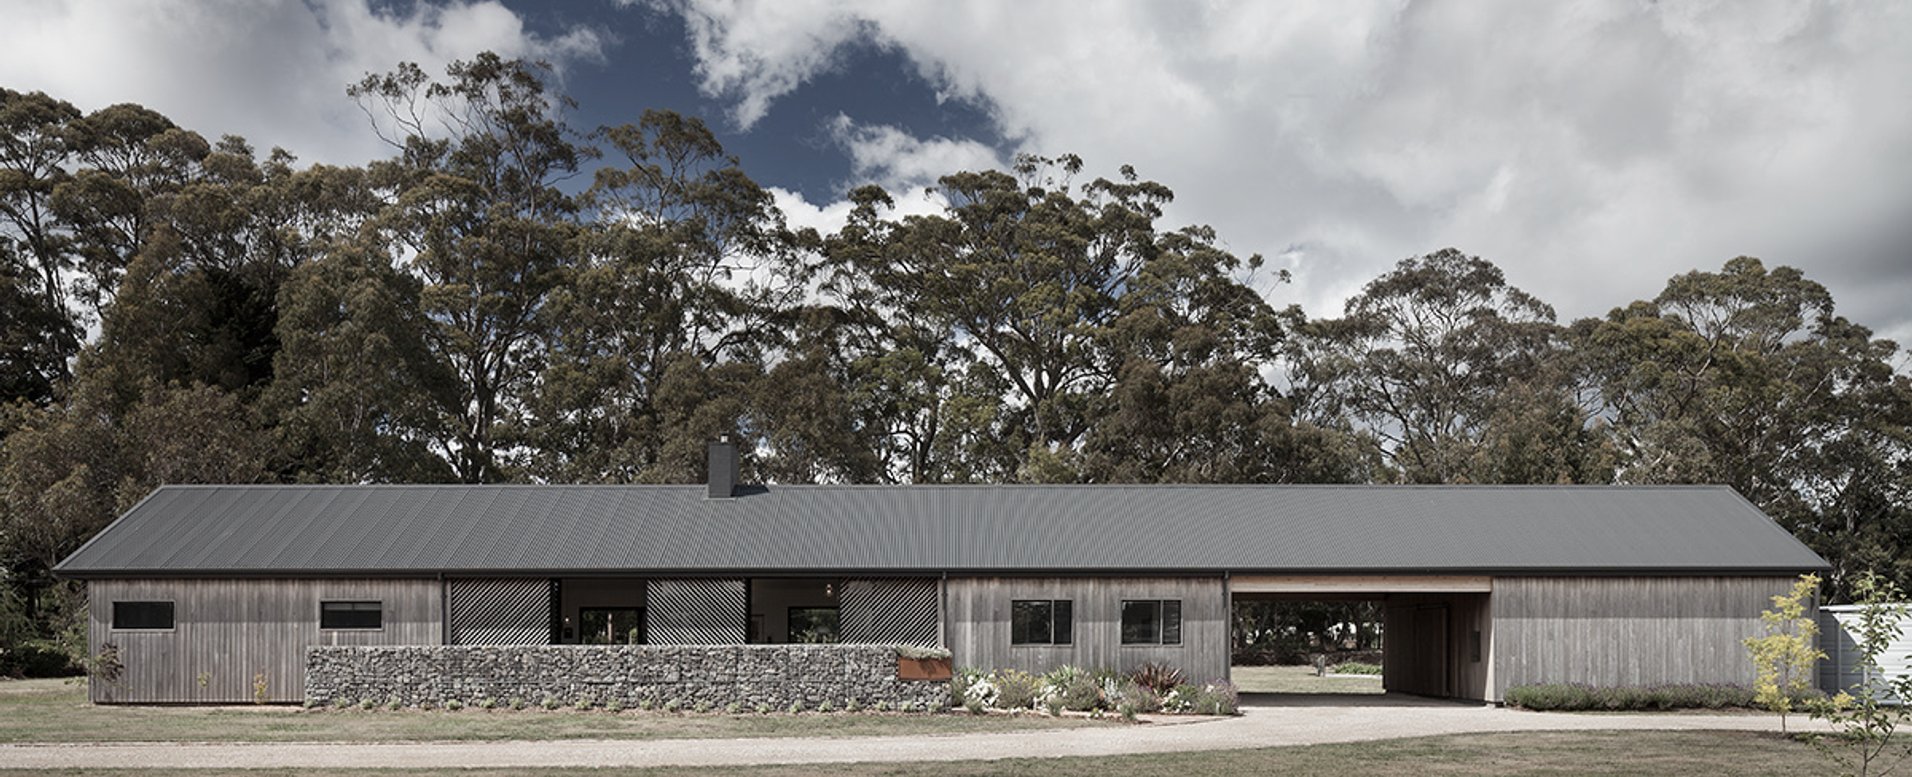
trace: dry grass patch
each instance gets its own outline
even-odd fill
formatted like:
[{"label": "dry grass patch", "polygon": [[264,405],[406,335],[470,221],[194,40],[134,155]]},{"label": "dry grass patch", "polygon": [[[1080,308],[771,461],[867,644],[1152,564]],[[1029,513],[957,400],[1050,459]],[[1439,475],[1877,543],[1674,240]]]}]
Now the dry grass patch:
[{"label": "dry grass patch", "polygon": [[923,735],[1120,725],[1112,721],[1036,716],[993,716],[861,713],[740,715],[526,709],[522,711],[465,709],[459,711],[307,710],[284,706],[201,707],[105,706],[88,703],[84,686],[56,680],[0,681],[0,743],[151,742],[348,742],[726,738]]},{"label": "dry grass patch", "polygon": [[1231,679],[1243,693],[1344,694],[1379,694],[1383,692],[1381,676],[1338,676],[1330,677],[1316,676],[1311,666],[1265,666],[1239,667],[1231,668]]},{"label": "dry grass patch", "polygon": [[[674,775],[743,774],[761,777],[860,777],[882,775],[905,777],[1004,777],[1015,775],[1162,777],[1247,777],[1273,774],[1305,776],[1447,777],[1453,775],[1624,775],[1785,777],[1826,773],[1826,764],[1809,745],[1776,735],[1741,732],[1553,732],[1458,735],[1363,743],[1154,755],[1052,759],[1015,759],[913,764],[886,763],[744,768],[556,769],[531,772],[540,775]],[[235,777],[266,777],[300,773],[276,770],[175,771],[167,770],[86,771],[85,773],[153,777],[228,775]],[[340,774],[469,777],[526,773],[521,770],[343,770]],[[82,772],[54,770],[41,774],[78,774]]]}]

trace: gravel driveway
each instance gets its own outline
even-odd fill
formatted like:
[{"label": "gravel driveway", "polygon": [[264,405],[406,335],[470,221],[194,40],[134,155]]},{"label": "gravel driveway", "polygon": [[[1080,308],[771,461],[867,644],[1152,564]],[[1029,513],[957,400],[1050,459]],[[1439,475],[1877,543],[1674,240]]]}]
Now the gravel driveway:
[{"label": "gravel driveway", "polygon": [[[939,736],[612,741],[596,740],[356,744],[314,743],[0,745],[0,768],[177,768],[218,767],[326,769],[383,767],[387,768],[712,766],[880,761],[938,761],[1024,757],[1069,757],[1299,745],[1477,732],[1589,730],[1778,730],[1776,716],[1745,714],[1588,714],[1538,713],[1409,697],[1257,698],[1250,695],[1240,717],[1192,722],[1172,718],[1135,726]],[[1795,729],[1814,725],[1802,716],[1794,716]]]}]

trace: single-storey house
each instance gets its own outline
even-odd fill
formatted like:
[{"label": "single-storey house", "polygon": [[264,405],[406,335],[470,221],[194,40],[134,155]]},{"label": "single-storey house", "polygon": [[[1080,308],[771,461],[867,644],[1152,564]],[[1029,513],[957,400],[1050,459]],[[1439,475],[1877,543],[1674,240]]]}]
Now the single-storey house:
[{"label": "single-storey house", "polygon": [[1228,676],[1232,603],[1252,599],[1383,601],[1386,686],[1400,692],[1494,701],[1509,687],[1545,681],[1619,685],[1695,682],[1751,684],[1754,672],[1740,640],[1760,632],[1759,613],[1801,573],[1825,569],[1827,563],[1728,487],[1115,485],[739,486],[734,447],[713,444],[710,482],[702,485],[198,485],[161,487],[57,566],[56,573],[89,584],[91,649],[113,648],[123,669],[114,690],[95,701],[162,703],[303,699],[307,651],[323,645],[719,645],[832,641],[947,646],[957,666],[1042,670],[1061,664],[1129,668],[1146,661],[1169,662],[1197,680]]}]

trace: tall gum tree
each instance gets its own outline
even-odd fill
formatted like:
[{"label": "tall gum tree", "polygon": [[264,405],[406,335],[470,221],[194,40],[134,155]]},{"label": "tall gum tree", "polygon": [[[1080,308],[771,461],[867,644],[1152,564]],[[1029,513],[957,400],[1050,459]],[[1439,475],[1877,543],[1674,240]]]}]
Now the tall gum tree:
[{"label": "tall gum tree", "polygon": [[432,354],[455,379],[457,389],[433,440],[459,480],[476,483],[519,478],[528,392],[542,368],[553,320],[545,312],[553,290],[567,282],[575,262],[576,204],[558,185],[578,173],[582,154],[562,116],[571,101],[548,91],[541,66],[488,53],[449,65],[444,81],[434,81],[413,63],[366,78],[348,89],[399,154],[371,166],[372,180],[388,200],[376,224],[410,270],[423,281],[420,304],[431,324],[426,335]]},{"label": "tall gum tree", "polygon": [[1550,365],[1558,353],[1558,329],[1551,306],[1507,283],[1502,271],[1491,262],[1451,249],[1405,259],[1348,301],[1342,318],[1308,320],[1297,310],[1291,310],[1295,331],[1288,348],[1291,393],[1306,418],[1348,418],[1379,440],[1379,452],[1403,480],[1410,482],[1457,482],[1474,480],[1491,421],[1507,398],[1508,386],[1557,374]]},{"label": "tall gum tree", "polygon": [[[69,307],[69,287],[74,281],[75,259],[70,232],[56,214],[52,204],[53,189],[67,178],[71,157],[71,124],[82,116],[73,105],[40,92],[25,93],[0,88],[0,242],[7,262],[8,294],[18,296],[7,305],[8,337],[41,341],[54,355],[49,373],[27,383],[23,377],[7,379],[18,386],[10,395],[42,403],[51,398],[52,385],[70,378],[67,361],[79,351],[83,330],[78,313]],[[38,324],[26,329],[29,319],[42,319]],[[31,367],[26,374],[43,371],[43,367]]]},{"label": "tall gum tree", "polygon": [[[737,418],[713,427],[700,421],[691,428],[676,427],[657,401],[668,374],[678,380],[732,363],[759,364],[782,342],[777,316],[792,305],[800,289],[796,269],[798,236],[788,230],[769,193],[750,179],[700,120],[665,111],[647,111],[637,123],[602,128],[593,135],[613,162],[595,171],[593,183],[581,199],[590,222],[579,234],[580,255],[571,283],[554,291],[549,309],[555,321],[547,361],[534,396],[538,449],[532,465],[539,476],[559,479],[619,482],[680,479],[703,465],[702,441],[715,433],[737,431]],[[719,383],[735,381],[733,369]]]},{"label": "tall gum tree", "polygon": [[1793,267],[1768,268],[1756,258],[1738,257],[1715,272],[1691,272],[1673,278],[1655,299],[1636,302],[1573,325],[1575,348],[1600,390],[1601,413],[1611,420],[1623,483],[1726,483],[1773,516],[1835,565],[1827,581],[1834,597],[1845,597],[1857,573],[1875,569],[1903,580],[1912,569],[1907,560],[1912,497],[1912,380],[1893,366],[1898,346],[1839,316],[1829,291]]}]

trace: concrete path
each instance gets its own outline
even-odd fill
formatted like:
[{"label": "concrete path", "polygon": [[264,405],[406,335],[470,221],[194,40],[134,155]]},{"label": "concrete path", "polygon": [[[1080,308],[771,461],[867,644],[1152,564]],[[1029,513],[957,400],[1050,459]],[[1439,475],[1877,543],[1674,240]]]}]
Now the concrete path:
[{"label": "concrete path", "polygon": [[[1593,730],[1778,730],[1776,716],[1744,714],[1577,714],[1524,712],[1485,706],[1389,696],[1369,699],[1282,697],[1276,707],[1251,697],[1242,717],[1186,722],[1170,719],[1145,725],[940,736],[718,739],[630,741],[585,740],[358,744],[315,743],[0,745],[0,768],[191,768],[218,767],[330,769],[353,768],[479,768],[693,766],[971,760],[1016,757],[1066,757],[1283,746],[1478,732]],[[1794,716],[1795,729],[1813,725],[1802,716]]]}]

